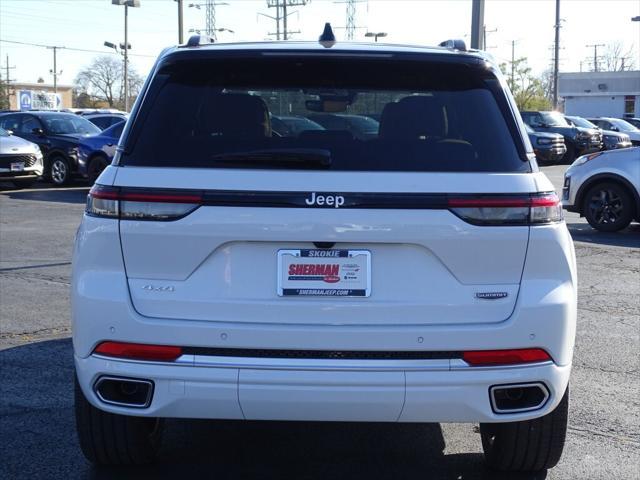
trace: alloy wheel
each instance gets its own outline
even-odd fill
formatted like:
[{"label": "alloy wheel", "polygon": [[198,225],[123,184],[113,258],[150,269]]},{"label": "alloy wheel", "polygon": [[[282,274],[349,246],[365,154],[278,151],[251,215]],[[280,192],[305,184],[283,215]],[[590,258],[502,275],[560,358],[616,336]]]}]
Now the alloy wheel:
[{"label": "alloy wheel", "polygon": [[63,160],[59,159],[55,159],[52,163],[51,168],[51,177],[54,183],[58,184],[62,184],[66,181],[68,173],[68,168],[66,164]]}]

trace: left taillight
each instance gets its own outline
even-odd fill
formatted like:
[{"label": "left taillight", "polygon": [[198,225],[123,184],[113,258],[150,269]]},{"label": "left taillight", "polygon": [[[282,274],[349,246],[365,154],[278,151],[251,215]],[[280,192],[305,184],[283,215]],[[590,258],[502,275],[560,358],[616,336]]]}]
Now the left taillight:
[{"label": "left taillight", "polygon": [[563,219],[562,206],[556,194],[552,192],[531,195],[485,196],[468,196],[452,197],[448,199],[448,209],[465,221],[477,225],[532,225],[558,222]]},{"label": "left taillight", "polygon": [[87,199],[86,214],[93,216],[111,218],[118,218],[124,220],[142,220],[165,221],[176,220],[185,216],[192,212],[202,204],[202,195],[198,193],[188,192],[158,191],[150,191],[142,189],[130,189],[119,187],[109,187],[95,184],[90,191]]}]

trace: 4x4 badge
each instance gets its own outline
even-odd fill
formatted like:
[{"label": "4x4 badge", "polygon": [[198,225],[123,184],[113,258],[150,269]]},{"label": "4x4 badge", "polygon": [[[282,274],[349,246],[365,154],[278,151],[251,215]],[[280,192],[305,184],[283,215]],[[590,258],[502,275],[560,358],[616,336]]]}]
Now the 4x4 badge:
[{"label": "4x4 badge", "polygon": [[489,300],[500,299],[504,298],[508,296],[508,292],[475,292],[475,297],[479,299],[485,299]]}]

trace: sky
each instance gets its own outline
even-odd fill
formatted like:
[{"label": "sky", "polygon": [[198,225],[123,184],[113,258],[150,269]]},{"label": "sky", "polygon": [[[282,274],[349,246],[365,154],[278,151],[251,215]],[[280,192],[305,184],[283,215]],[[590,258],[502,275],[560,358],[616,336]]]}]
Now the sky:
[{"label": "sky", "polygon": [[[117,44],[124,41],[124,7],[111,4],[111,0],[0,0],[0,63],[4,80],[8,55],[11,81],[34,82],[41,76],[47,83],[52,83],[53,53],[51,49],[8,42],[18,42],[65,47],[57,52],[59,84],[72,84],[77,72],[100,54],[119,55],[103,45],[106,40]],[[355,41],[371,41],[363,36],[367,31],[388,33],[385,42],[425,45],[435,45],[448,38],[463,38],[469,43],[472,0],[363,0],[357,3]],[[636,67],[640,67],[640,22],[632,22],[631,17],[640,15],[640,0],[561,0],[561,38],[560,71],[580,71],[580,62],[593,57],[593,49],[585,45],[621,42],[632,54]],[[501,62],[510,61],[515,39],[515,58],[526,57],[534,73],[541,73],[551,65],[555,17],[555,0],[486,0],[485,17],[488,50]],[[177,43],[177,3],[173,0],[140,0],[141,8],[129,8],[130,64],[145,77],[159,52],[165,47]],[[216,27],[230,29],[234,32],[219,32],[219,42],[261,41],[275,38],[268,35],[275,30],[275,21],[259,14],[274,15],[274,9],[268,9],[266,0],[217,0]],[[289,17],[289,29],[301,31],[291,36],[294,40],[317,40],[326,20],[332,23],[338,40],[344,39],[346,18],[346,4],[329,0],[309,0],[307,5],[289,9],[296,12]],[[184,26],[186,39],[189,29],[205,28],[205,10],[187,6],[205,0],[184,0]]]}]

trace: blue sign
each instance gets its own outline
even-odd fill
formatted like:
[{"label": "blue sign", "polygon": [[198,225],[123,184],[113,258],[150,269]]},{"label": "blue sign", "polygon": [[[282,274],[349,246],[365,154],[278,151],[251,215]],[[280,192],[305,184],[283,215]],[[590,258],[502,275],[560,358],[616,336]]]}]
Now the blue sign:
[{"label": "blue sign", "polygon": [[31,110],[32,108],[32,92],[28,90],[23,90],[19,91],[19,104],[20,110]]}]

